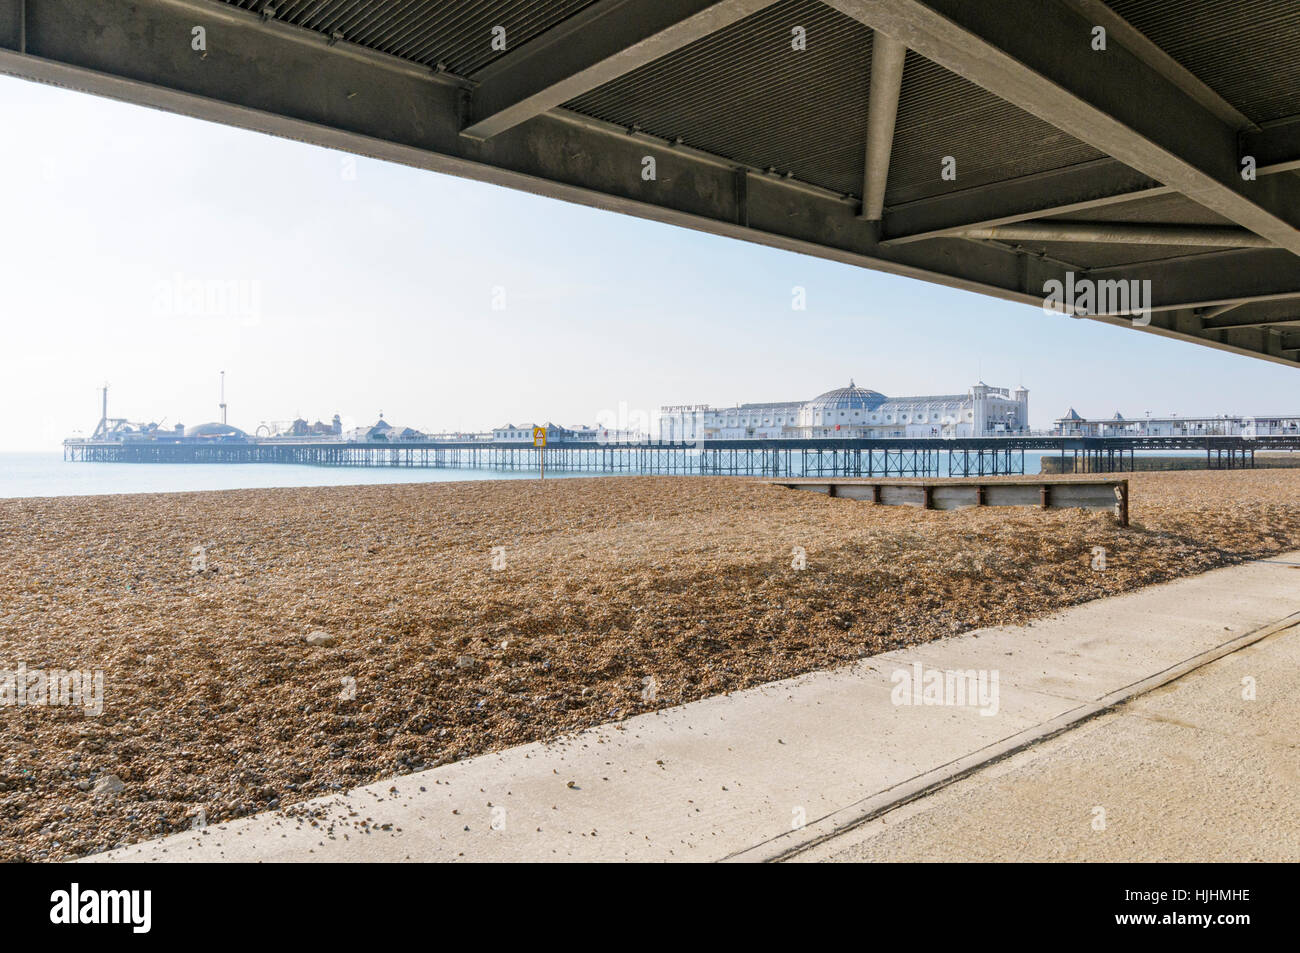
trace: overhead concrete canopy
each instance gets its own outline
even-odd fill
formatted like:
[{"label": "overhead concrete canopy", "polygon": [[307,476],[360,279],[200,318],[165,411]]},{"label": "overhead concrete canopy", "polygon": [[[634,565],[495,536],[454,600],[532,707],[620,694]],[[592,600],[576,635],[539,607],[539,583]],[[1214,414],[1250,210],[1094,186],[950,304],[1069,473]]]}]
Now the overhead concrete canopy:
[{"label": "overhead concrete canopy", "polygon": [[[363,154],[1037,305],[1056,288],[1098,287],[1087,318],[1297,366],[1300,356],[1300,4],[1282,0],[696,0],[0,0],[0,72]],[[1149,304],[1149,322],[1119,312]],[[1130,288],[1150,297],[1117,301]]]}]

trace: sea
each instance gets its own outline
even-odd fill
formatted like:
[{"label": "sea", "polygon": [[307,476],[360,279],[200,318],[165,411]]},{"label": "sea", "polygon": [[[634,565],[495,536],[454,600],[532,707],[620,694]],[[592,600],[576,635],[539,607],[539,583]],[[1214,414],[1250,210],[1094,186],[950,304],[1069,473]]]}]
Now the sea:
[{"label": "sea", "polygon": [[[300,487],[521,479],[538,479],[537,471],[371,467],[347,467],[282,464],[177,464],[64,462],[61,452],[0,452],[0,498],[183,492],[282,487]],[[546,479],[601,475],[596,473],[547,471]]]},{"label": "sea", "polygon": [[[64,462],[61,452],[0,452],[0,499],[6,498],[180,492],[284,487],[298,487],[523,479],[538,479],[537,471],[474,469],[437,469],[382,467],[326,467],[286,464],[160,464]],[[610,475],[594,472],[556,470],[547,472],[546,479]],[[1025,453],[1025,474],[1039,474],[1043,453]]]}]

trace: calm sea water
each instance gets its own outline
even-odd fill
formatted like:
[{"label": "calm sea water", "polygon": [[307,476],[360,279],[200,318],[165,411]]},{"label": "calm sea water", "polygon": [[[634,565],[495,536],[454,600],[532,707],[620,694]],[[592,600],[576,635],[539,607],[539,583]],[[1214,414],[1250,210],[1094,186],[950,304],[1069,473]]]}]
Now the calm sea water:
[{"label": "calm sea water", "polygon": [[[537,479],[537,471],[515,471],[362,467],[322,467],[275,464],[129,464],[64,462],[61,453],[0,453],[0,498],[201,491],[258,488],[442,482],[493,479]],[[596,475],[596,474],[548,471],[546,478]]]},{"label": "calm sea water", "polygon": [[[536,471],[518,471],[360,467],[320,467],[273,464],[121,464],[64,462],[60,452],[48,453],[0,453],[0,498],[174,492],[259,488],[438,482],[503,479],[537,479]],[[1039,473],[1041,453],[1025,453],[1025,473]],[[601,474],[574,472],[548,471],[547,478],[593,476]]]}]

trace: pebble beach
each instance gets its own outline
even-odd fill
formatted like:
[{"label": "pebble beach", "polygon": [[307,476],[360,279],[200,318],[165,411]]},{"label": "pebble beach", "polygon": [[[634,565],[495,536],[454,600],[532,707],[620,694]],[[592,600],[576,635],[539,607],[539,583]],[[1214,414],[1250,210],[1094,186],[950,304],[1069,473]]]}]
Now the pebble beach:
[{"label": "pebble beach", "polygon": [[[0,672],[68,670],[102,673],[102,712],[65,705],[0,705],[0,861],[62,860],[298,802],[361,784],[735,690],[985,626],[1024,623],[1072,604],[1300,547],[1300,469],[1129,473],[1131,526],[1122,530],[1109,513],[1019,507],[934,511],[873,505],[739,479],[688,477],[610,477],[556,481],[490,481],[0,500]],[[1096,569],[1096,546],[1105,549],[1105,569]]]}]

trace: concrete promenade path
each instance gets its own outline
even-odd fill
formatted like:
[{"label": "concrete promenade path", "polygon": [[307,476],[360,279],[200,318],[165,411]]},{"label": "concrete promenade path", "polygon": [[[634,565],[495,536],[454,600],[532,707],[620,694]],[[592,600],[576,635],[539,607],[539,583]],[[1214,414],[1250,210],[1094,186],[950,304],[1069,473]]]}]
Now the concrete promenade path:
[{"label": "concrete promenade path", "polygon": [[[1291,553],[1088,603],[1025,626],[987,629],[873,657],[861,662],[594,728],[555,743],[525,745],[308,802],[312,817],[273,812],[96,855],[92,861],[362,861],[1102,859],[1297,859],[1300,829],[1296,694],[1300,683],[1300,553]],[[997,673],[997,704],[896,704],[896,673],[969,672]],[[1255,699],[1242,698],[1249,677]]]},{"label": "concrete promenade path", "polygon": [[[1300,676],[1300,627],[1292,627],[1226,656],[1073,729],[793,856],[794,861],[1007,861],[1300,862]],[[1255,699],[1242,698],[1253,686]]]}]

